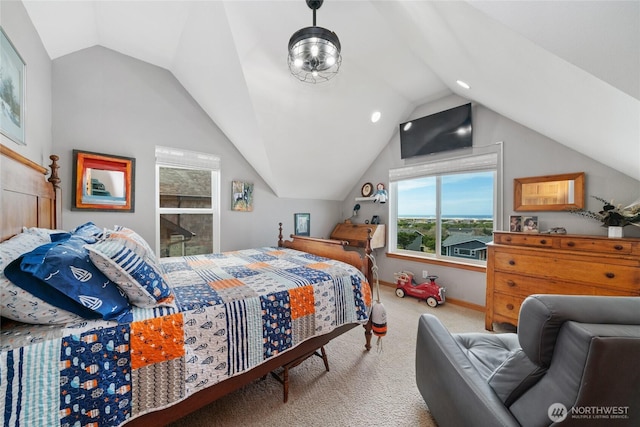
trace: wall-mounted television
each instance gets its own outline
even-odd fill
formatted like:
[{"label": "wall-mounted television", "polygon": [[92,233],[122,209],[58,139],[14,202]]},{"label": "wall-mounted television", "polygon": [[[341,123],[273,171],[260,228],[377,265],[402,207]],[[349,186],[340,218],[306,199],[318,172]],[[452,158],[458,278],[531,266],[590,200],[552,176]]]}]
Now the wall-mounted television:
[{"label": "wall-mounted television", "polygon": [[401,155],[402,159],[471,147],[472,143],[472,124],[471,103],[447,110],[400,124],[400,135]]}]

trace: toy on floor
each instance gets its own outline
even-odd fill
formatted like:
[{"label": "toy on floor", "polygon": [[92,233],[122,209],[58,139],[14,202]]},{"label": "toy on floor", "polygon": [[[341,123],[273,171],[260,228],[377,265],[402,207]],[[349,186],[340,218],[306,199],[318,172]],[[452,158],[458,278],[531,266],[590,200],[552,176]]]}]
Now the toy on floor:
[{"label": "toy on floor", "polygon": [[438,276],[432,275],[426,276],[429,281],[418,284],[414,279],[413,273],[408,271],[403,271],[399,273],[394,273],[396,280],[396,295],[401,298],[407,295],[426,300],[427,304],[431,307],[436,307],[445,302],[445,293],[446,289],[435,282]]}]

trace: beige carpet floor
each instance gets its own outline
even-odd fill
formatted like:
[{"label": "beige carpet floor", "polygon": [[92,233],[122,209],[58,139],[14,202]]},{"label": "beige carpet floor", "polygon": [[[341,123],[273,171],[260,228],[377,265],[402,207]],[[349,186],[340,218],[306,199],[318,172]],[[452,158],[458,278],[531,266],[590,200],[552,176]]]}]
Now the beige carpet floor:
[{"label": "beige carpet floor", "polygon": [[425,302],[409,297],[397,298],[392,287],[381,286],[381,300],[387,310],[388,332],[382,340],[381,351],[376,346],[376,337],[373,338],[373,349],[369,352],[365,352],[363,328],[358,327],[332,341],[326,347],[331,372],[326,372],[321,358],[312,357],[290,371],[289,400],[284,404],[282,385],[270,375],[264,380],[258,380],[174,423],[171,427],[250,426],[321,426],[325,427],[366,426],[436,426],[415,384],[415,347],[418,319],[422,313],[429,312],[437,315],[452,332],[484,331],[484,313],[446,303],[436,308],[429,308]]}]

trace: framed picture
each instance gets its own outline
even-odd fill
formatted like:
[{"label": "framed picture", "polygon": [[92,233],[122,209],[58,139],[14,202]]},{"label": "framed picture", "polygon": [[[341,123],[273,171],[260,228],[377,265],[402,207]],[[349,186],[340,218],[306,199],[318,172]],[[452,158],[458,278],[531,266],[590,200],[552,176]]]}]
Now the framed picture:
[{"label": "framed picture", "polygon": [[539,232],[538,225],[538,217],[536,216],[523,216],[522,219],[522,231],[526,233],[537,233]]},{"label": "framed picture", "polygon": [[134,212],[134,195],[135,159],[127,157],[73,150],[73,173],[74,181],[72,210],[101,211]]},{"label": "framed picture", "polygon": [[373,193],[373,184],[369,182],[368,182],[364,184],[361,189],[361,195],[364,197],[370,197]]},{"label": "framed picture", "polygon": [[512,232],[521,232],[522,230],[522,216],[513,216],[513,215],[509,217],[510,219],[509,231]]},{"label": "framed picture", "polygon": [[4,135],[18,144],[26,145],[25,134],[25,89],[26,65],[2,28],[0,26],[0,132]]},{"label": "framed picture", "polygon": [[242,211],[249,212],[253,211],[253,191],[254,185],[251,183],[240,181],[232,181],[232,194],[231,209],[234,211]]},{"label": "framed picture", "polygon": [[310,213],[294,213],[294,225],[295,235],[302,236],[310,236]]}]

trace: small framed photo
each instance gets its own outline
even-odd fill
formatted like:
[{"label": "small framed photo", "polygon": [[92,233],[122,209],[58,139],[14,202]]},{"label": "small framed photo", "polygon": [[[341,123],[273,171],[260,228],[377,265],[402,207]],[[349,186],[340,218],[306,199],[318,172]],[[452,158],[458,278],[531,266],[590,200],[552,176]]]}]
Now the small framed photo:
[{"label": "small framed photo", "polygon": [[510,220],[509,231],[512,232],[522,232],[522,216],[512,215],[511,217],[510,215]]},{"label": "small framed photo", "polygon": [[232,181],[232,194],[231,209],[234,211],[240,211],[249,212],[253,211],[253,191],[254,187],[253,183],[246,182],[242,181]]},{"label": "small framed photo", "polygon": [[294,225],[295,235],[302,236],[310,236],[310,213],[294,213]]},{"label": "small framed photo", "polygon": [[537,233],[539,232],[538,225],[538,217],[536,216],[523,216],[522,219],[522,232],[529,233]]}]

